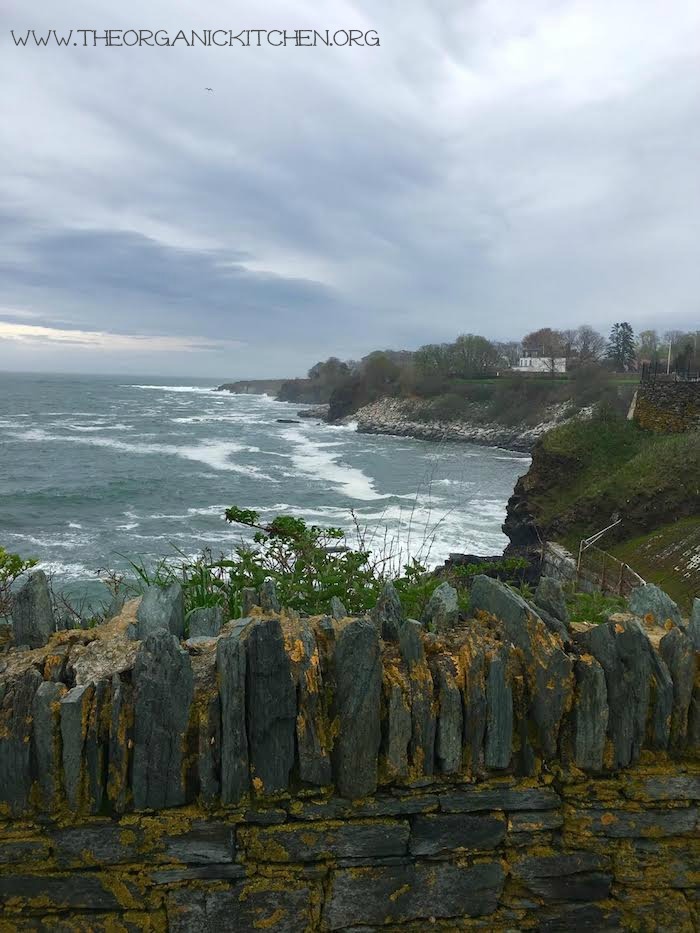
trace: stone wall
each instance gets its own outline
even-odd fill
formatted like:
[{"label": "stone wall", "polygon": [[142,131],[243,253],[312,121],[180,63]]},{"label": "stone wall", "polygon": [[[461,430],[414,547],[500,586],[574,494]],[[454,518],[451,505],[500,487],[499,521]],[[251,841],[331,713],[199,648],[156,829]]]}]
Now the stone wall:
[{"label": "stone wall", "polygon": [[170,931],[202,931],[407,930],[591,930],[639,929],[690,933],[698,928],[697,892],[700,870],[697,818],[700,776],[697,766],[678,766],[661,758],[613,777],[586,778],[581,774],[543,774],[529,779],[506,776],[468,785],[456,778],[434,779],[419,787],[392,788],[355,802],[310,792],[245,807],[206,809],[194,805],[159,813],[11,823],[3,827],[0,843],[1,930]]},{"label": "stone wall", "polygon": [[667,382],[659,380],[655,382],[642,382],[637,391],[633,405],[633,418],[642,428],[663,433],[674,433],[700,429],[700,382]]},{"label": "stone wall", "polygon": [[576,556],[556,542],[547,542],[543,548],[542,574],[557,580],[564,585],[573,584],[577,591],[589,593],[600,592],[612,595],[629,596],[634,588],[645,585],[644,579],[631,568],[603,550],[592,547],[583,553],[580,568]]},{"label": "stone wall", "polygon": [[[538,587],[538,611],[500,582],[479,576],[472,587],[473,618],[459,620],[448,599],[435,601],[425,625],[399,617],[389,591],[368,618],[317,618],[255,608],[247,618],[228,622],[216,636],[181,640],[171,633],[173,613],[138,617],[136,602],[97,630],[56,633],[43,648],[11,649],[0,658],[0,929],[221,931],[288,930],[595,930],[624,929],[690,931],[698,927],[700,757],[700,604],[691,621],[622,615],[601,626],[567,625],[562,619],[555,585]],[[166,626],[136,637],[159,617]]]}]

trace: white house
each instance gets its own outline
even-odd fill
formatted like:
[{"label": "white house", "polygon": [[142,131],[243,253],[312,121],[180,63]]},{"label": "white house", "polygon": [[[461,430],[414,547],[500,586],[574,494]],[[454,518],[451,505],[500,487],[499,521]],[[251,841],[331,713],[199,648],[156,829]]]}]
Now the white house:
[{"label": "white house", "polygon": [[543,357],[520,357],[518,366],[513,368],[515,372],[530,373],[545,373],[549,374],[556,373],[566,373],[567,367],[567,362],[566,358]]}]

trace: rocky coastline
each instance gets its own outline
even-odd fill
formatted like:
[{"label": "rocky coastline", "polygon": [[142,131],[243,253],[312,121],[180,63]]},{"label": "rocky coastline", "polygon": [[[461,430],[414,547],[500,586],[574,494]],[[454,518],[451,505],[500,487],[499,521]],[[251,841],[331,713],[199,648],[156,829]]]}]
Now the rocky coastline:
[{"label": "rocky coastline", "polygon": [[[365,406],[343,419],[340,423],[355,424],[359,433],[394,435],[439,442],[445,441],[477,444],[527,453],[531,452],[538,439],[548,431],[567,420],[568,404],[553,406],[549,409],[547,419],[533,426],[518,425],[510,426],[491,422],[481,423],[462,420],[427,420],[430,409],[429,404],[413,400],[390,398],[382,398]],[[299,417],[329,421],[328,405],[308,407],[297,412]]]}]

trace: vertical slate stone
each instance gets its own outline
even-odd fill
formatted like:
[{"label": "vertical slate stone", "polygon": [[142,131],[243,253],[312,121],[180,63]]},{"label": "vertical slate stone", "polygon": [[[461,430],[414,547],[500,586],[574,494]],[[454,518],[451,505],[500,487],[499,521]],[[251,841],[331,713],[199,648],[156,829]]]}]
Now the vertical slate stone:
[{"label": "vertical slate stone", "polygon": [[277,593],[277,588],[275,580],[271,577],[267,577],[264,581],[260,589],[260,607],[265,612],[280,612],[281,606]]},{"label": "vertical slate stone", "polygon": [[694,647],[689,637],[679,628],[672,628],[660,641],[659,651],[667,666],[673,683],[673,705],[671,717],[670,742],[670,749],[676,752],[680,751],[686,746],[688,723],[688,715],[693,692],[696,660]]},{"label": "vertical slate stone", "polygon": [[694,598],[691,616],[687,632],[693,644],[695,652],[695,675],[693,691],[688,716],[688,723],[687,744],[690,749],[700,749],[700,598]]},{"label": "vertical slate stone", "polygon": [[694,599],[689,623],[687,633],[693,643],[695,651],[700,651],[700,597]]},{"label": "vertical slate stone", "polygon": [[75,811],[82,807],[86,802],[87,784],[87,774],[84,765],[84,750],[87,733],[90,709],[94,694],[94,687],[89,684],[73,687],[60,702],[60,710],[63,774],[65,793],[68,806]]},{"label": "vertical slate stone", "polygon": [[23,585],[19,587],[14,597],[12,610],[13,638],[15,646],[27,645],[31,648],[44,647],[55,628],[55,622],[47,577],[41,569],[30,573]]},{"label": "vertical slate stone", "polygon": [[118,674],[114,674],[112,678],[108,776],[107,781],[107,794],[112,806],[117,813],[124,813],[130,798],[129,773],[133,753],[134,721],[133,689],[130,683],[122,681]]},{"label": "vertical slate stone", "polygon": [[574,667],[576,682],[576,692],[573,710],[573,726],[574,760],[577,766],[583,770],[598,771],[602,769],[609,714],[605,676],[603,668],[591,655],[586,655],[576,661]]},{"label": "vertical slate stone", "polygon": [[540,579],[534,595],[534,602],[538,610],[543,610],[566,626],[570,621],[564,593],[561,583],[552,577],[542,576]]},{"label": "vertical slate stone", "polygon": [[488,660],[488,672],[486,682],[487,716],[485,751],[485,766],[490,769],[506,769],[510,764],[512,754],[513,732],[513,699],[512,688],[508,679],[508,666],[506,649],[499,649],[497,653],[492,654]]},{"label": "vertical slate stone", "polygon": [[88,804],[91,812],[97,813],[101,811],[106,788],[110,718],[110,684],[104,680],[95,684],[89,715],[85,746],[85,763],[87,779],[87,788]]},{"label": "vertical slate stone", "polygon": [[332,618],[338,621],[347,617],[348,614],[345,606],[337,596],[332,596],[330,603],[330,611]]},{"label": "vertical slate stone", "polygon": [[246,640],[247,653],[246,698],[248,735],[250,754],[250,772],[254,788],[257,792],[266,794],[283,792],[288,786],[290,773],[294,765],[296,713],[296,697],[289,658],[285,649],[284,639],[279,619],[270,619],[252,625]]},{"label": "vertical slate stone", "polygon": [[218,635],[223,625],[223,610],[218,606],[195,609],[187,615],[188,637],[214,637]]},{"label": "vertical slate stone", "polygon": [[552,757],[556,755],[560,724],[564,714],[570,707],[574,689],[573,664],[562,648],[561,639],[550,631],[542,620],[522,597],[500,581],[481,575],[475,577],[471,593],[472,609],[489,612],[501,621],[507,639],[522,652],[524,672],[529,696],[529,714],[536,725],[541,748],[545,755]]},{"label": "vertical slate stone", "polygon": [[137,621],[136,638],[144,640],[148,635],[163,631],[170,633],[179,639],[183,638],[185,631],[184,598],[181,586],[177,581],[166,587],[156,586],[147,587],[137,611]]},{"label": "vertical slate stone", "polygon": [[378,627],[382,638],[386,641],[398,641],[400,628],[403,624],[405,618],[399,597],[392,582],[386,581],[376,604],[371,611],[370,616]]},{"label": "vertical slate stone", "polygon": [[443,582],[433,591],[422,616],[421,621],[430,631],[438,633],[445,633],[451,630],[456,625],[459,616],[458,597],[457,590],[447,582]]},{"label": "vertical slate stone", "polygon": [[609,731],[613,746],[613,759],[610,764],[614,769],[626,767],[638,759],[645,735],[650,696],[651,648],[647,637],[637,620],[619,622],[610,622],[596,626],[586,633],[586,641],[590,651],[600,663],[605,673],[609,710]]},{"label": "vertical slate stone", "polygon": [[484,770],[484,748],[487,720],[487,709],[485,667],[485,656],[483,648],[473,637],[468,644],[464,646],[461,652],[460,661],[464,673],[463,712],[463,745],[465,750],[466,762],[470,772],[474,777]]},{"label": "vertical slate stone", "polygon": [[659,750],[667,750],[670,741],[671,719],[673,708],[673,683],[667,665],[658,653],[652,650],[650,656],[651,675],[650,682],[650,699],[651,713],[648,720],[647,739],[650,747]]},{"label": "vertical slate stone", "polygon": [[0,697],[0,803],[6,804],[12,815],[19,815],[25,811],[28,806],[32,780],[31,736],[33,700],[42,679],[38,671],[30,669],[15,681],[11,689],[7,689],[4,696]]},{"label": "vertical slate stone", "polygon": [[221,708],[221,797],[224,804],[236,804],[250,789],[248,739],[246,721],[246,649],[242,629],[218,640],[216,659]]},{"label": "vertical slate stone", "polygon": [[419,774],[432,775],[434,770],[436,728],[437,724],[434,703],[434,685],[432,675],[427,663],[421,635],[424,629],[416,620],[408,620],[400,630],[400,650],[408,671],[411,699],[412,735],[410,746],[411,765]]},{"label": "vertical slate stone", "polygon": [[38,785],[39,807],[47,812],[57,807],[59,798],[61,783],[60,779],[62,764],[60,730],[60,701],[65,695],[68,689],[62,684],[47,681],[39,684],[32,703],[32,749],[34,764],[33,769]]},{"label": "vertical slate stone", "polygon": [[[386,769],[389,777],[406,777],[408,770],[408,748],[412,734],[410,691],[409,685],[402,672],[397,672],[390,678],[384,677],[383,685],[385,714],[382,720],[382,750]],[[396,673],[400,679],[397,683]]]},{"label": "vertical slate stone", "polygon": [[662,624],[668,620],[672,621],[676,625],[682,625],[682,618],[678,606],[662,589],[652,584],[637,587],[633,590],[629,600],[630,611],[636,615],[645,618],[650,618],[658,624]]},{"label": "vertical slate stone", "polygon": [[134,708],[133,796],[135,809],[156,809],[183,805],[186,801],[183,770],[185,742],[193,696],[193,674],[189,654],[180,648],[177,638],[164,630],[148,636],[139,649],[133,670]]},{"label": "vertical slate stone", "polygon": [[332,774],[329,743],[331,729],[326,706],[319,651],[313,631],[308,624],[304,624],[300,632],[301,656],[298,662],[298,711],[296,719],[296,733],[299,761],[299,775],[302,781],[320,786],[329,785],[332,781]]},{"label": "vertical slate stone", "polygon": [[253,608],[259,604],[259,597],[257,591],[251,587],[244,587],[241,591],[241,618],[245,618],[249,616]]},{"label": "vertical slate stone", "polygon": [[336,680],[335,703],[340,728],[333,753],[334,776],[340,796],[358,798],[376,791],[378,774],[378,755],[380,743],[380,698],[382,675],[379,635],[374,624],[367,620],[359,619],[348,623],[338,635],[334,655]]},{"label": "vertical slate stone", "polygon": [[439,658],[437,666],[438,714],[436,741],[436,754],[439,770],[443,773],[452,773],[460,770],[462,763],[462,745],[463,723],[462,697],[456,682],[457,674],[456,666],[450,657]]}]

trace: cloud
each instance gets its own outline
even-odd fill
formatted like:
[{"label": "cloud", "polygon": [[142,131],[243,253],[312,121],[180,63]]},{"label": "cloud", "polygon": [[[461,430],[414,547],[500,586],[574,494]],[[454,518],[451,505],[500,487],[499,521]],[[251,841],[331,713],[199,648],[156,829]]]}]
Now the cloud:
[{"label": "cloud", "polygon": [[47,344],[70,345],[92,351],[139,353],[206,352],[242,346],[241,342],[229,341],[204,342],[201,338],[174,337],[167,335],[149,336],[134,334],[124,334],[19,324],[0,320],[0,340],[15,341],[24,344]]},{"label": "cloud", "polygon": [[[4,170],[0,179],[0,284],[4,301],[42,327],[129,336],[245,342],[209,351],[219,373],[230,376],[300,372],[323,355],[358,356],[377,346],[414,346],[469,330],[504,339],[541,325],[566,326],[587,322],[606,330],[613,320],[628,319],[636,326],[697,327],[700,271],[696,260],[700,105],[696,82],[700,9],[691,0],[680,0],[662,15],[657,0],[532,0],[477,0],[471,4],[410,2],[397,10],[342,0],[324,6],[271,0],[264,11],[267,28],[374,28],[382,39],[379,49],[13,48],[8,29],[149,28],[256,28],[260,9],[248,1],[224,11],[219,3],[154,2],[147,7],[125,0],[115,24],[113,7],[101,0],[35,10],[10,0],[0,14],[0,82],[12,90],[14,109],[0,126]],[[196,372],[202,356],[155,345],[139,359],[159,372]],[[37,365],[91,367],[90,352],[52,342],[54,356],[36,356]],[[113,343],[113,367],[128,369],[130,348]],[[17,348],[0,340],[0,367]]]}]

